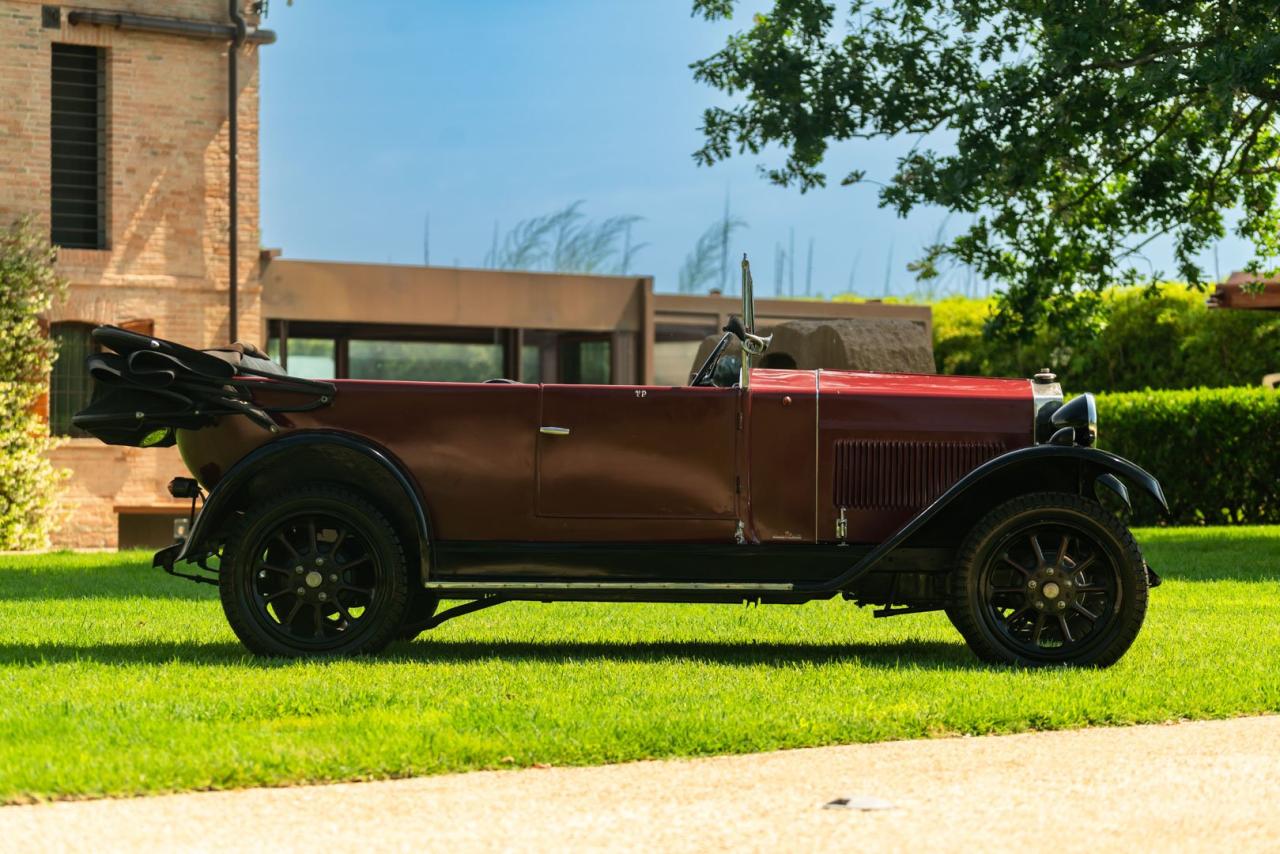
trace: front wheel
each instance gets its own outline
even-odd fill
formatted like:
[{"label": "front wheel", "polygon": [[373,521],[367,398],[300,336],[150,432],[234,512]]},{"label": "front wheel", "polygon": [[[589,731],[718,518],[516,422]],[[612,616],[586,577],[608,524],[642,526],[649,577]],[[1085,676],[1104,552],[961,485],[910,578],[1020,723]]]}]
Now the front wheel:
[{"label": "front wheel", "polygon": [[318,484],[301,487],[264,500],[247,511],[227,541],[220,566],[219,584],[223,609],[232,628],[244,645],[255,654],[282,657],[352,655],[377,652],[398,636],[410,597],[403,546],[387,518],[364,498],[338,485]]},{"label": "front wheel", "polygon": [[1072,494],[1044,493],[1019,497],[996,508],[975,527],[961,549],[947,614],[977,656],[985,661],[1040,666],[1055,664],[1107,666],[1118,660],[1134,641],[1145,617],[1149,582],[1141,553],[1130,532],[1098,503]]}]

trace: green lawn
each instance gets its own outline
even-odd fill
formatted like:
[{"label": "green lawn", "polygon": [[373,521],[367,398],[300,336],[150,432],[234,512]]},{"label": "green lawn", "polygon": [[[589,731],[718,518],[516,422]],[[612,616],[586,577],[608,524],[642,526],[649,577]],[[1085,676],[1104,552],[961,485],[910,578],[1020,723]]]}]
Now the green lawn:
[{"label": "green lawn", "polygon": [[1139,538],[1166,584],[1154,592],[1146,627],[1122,663],[1106,671],[1023,671],[979,666],[940,614],[873,620],[869,612],[837,601],[798,606],[512,604],[458,619],[375,660],[310,663],[261,662],[245,655],[226,626],[214,591],[153,572],[143,554],[0,557],[0,801],[373,778],[546,763],[583,764],[665,756],[727,753],[859,741],[1214,717],[1280,711],[1280,527],[1265,528],[1143,530]]}]

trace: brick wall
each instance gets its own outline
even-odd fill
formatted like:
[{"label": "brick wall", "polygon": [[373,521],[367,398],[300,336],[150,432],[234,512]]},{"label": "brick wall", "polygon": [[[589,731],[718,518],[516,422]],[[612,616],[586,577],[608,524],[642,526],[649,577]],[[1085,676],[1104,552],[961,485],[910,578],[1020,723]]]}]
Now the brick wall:
[{"label": "brick wall", "polygon": [[[227,42],[67,24],[67,10],[97,8],[226,23],[226,4],[220,0],[87,0],[63,8],[61,29],[42,29],[40,2],[0,0],[0,223],[29,213],[48,228],[50,175],[50,46],[54,41],[107,48],[107,186],[108,250],[61,250],[57,268],[70,285],[67,300],[52,310],[49,321],[117,322],[153,318],[155,334],[198,347],[228,341],[228,203]],[[163,487],[172,476],[185,473],[175,450],[115,449],[89,439],[71,439],[53,453],[54,462],[72,472],[61,494],[58,545],[73,547],[115,547],[117,506],[143,507],[171,502]],[[258,48],[241,48],[239,74],[239,337],[259,341],[262,335],[258,273]]]}]

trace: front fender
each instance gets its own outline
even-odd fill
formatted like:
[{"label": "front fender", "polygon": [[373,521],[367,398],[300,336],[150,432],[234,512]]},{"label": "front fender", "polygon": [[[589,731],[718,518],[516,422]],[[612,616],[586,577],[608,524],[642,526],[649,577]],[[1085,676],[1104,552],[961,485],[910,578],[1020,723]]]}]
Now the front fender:
[{"label": "front fender", "polygon": [[[430,549],[433,539],[423,499],[413,482],[398,463],[384,450],[364,440],[342,433],[327,431],[297,431],[258,447],[233,465],[211,490],[184,541],[157,553],[154,563],[171,571],[174,563],[202,561],[217,547],[215,538],[223,523],[230,515],[243,507],[251,479],[271,467],[280,465],[304,452],[313,459],[342,455],[349,460],[358,460],[362,466],[384,478],[395,497],[404,500],[389,510],[407,511],[406,522],[411,519],[417,535],[422,576],[425,581],[429,573]],[[313,475],[316,480],[332,479],[337,466],[327,466]]]},{"label": "front fender", "polygon": [[[1066,471],[1075,474],[1071,489],[1081,494],[1088,488],[1096,489],[1098,478],[1110,475],[1145,492],[1168,514],[1168,505],[1162,489],[1156,478],[1137,465],[1117,455],[1096,448],[1042,444],[1009,452],[993,459],[974,469],[958,481],[886,540],[879,544],[848,570],[830,581],[796,586],[799,591],[826,592],[840,590],[870,570],[885,557],[929,525],[945,519],[948,514],[961,508],[969,513],[986,509],[965,500],[976,497],[986,485],[1000,483],[1002,500],[1021,494],[1045,490],[1042,474],[1046,466],[1051,466],[1057,478],[1057,489],[1069,488],[1062,480]],[[1127,501],[1127,490],[1118,494]]]}]

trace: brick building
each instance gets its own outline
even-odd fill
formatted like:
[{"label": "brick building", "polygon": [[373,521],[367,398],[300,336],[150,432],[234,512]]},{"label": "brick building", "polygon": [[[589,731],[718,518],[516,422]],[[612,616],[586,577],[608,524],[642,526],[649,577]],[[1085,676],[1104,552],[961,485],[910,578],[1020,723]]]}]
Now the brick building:
[{"label": "brick building", "polygon": [[[163,336],[205,345],[228,340],[229,227],[228,40],[228,5],[222,0],[85,0],[70,8],[23,0],[0,0],[0,223],[32,215],[59,243],[58,271],[69,283],[68,297],[47,319],[62,348],[49,402],[51,427],[68,438],[52,456],[73,474],[62,493],[60,545],[115,546],[122,513],[126,539],[168,517],[173,505],[161,486],[181,465],[173,448],[158,453],[104,446],[94,440],[70,435],[69,416],[81,403],[88,382],[80,367],[93,324],[127,323]],[[250,36],[238,50],[238,313],[242,330],[260,327],[257,118],[258,114],[258,44],[270,36],[252,31],[257,20],[249,16]]]},{"label": "brick building", "polygon": [[[296,261],[260,251],[258,188],[258,50],[275,36],[260,28],[249,0],[240,0],[245,29],[232,26],[226,0],[88,0],[66,7],[25,0],[0,0],[0,225],[31,215],[59,246],[58,271],[69,283],[68,298],[46,318],[60,349],[50,388],[48,415],[51,431],[65,440],[53,454],[55,464],[72,472],[60,495],[58,546],[97,547],[166,544],[185,509],[166,495],[168,479],[185,472],[176,450],[111,447],[74,433],[69,417],[87,403],[92,388],[83,369],[93,326],[109,322],[199,347],[226,343],[232,335],[230,280],[235,266],[236,334],[243,340],[264,342],[291,372],[304,376],[471,380],[501,375],[529,382],[683,383],[698,343],[736,309],[732,298],[656,295],[650,277],[593,276]],[[758,313],[763,326],[779,320],[871,316],[906,317],[929,329],[930,313],[925,307],[840,304],[762,300]],[[232,265],[229,95],[235,91],[237,251]],[[234,51],[236,84],[232,89],[230,51]]]}]

